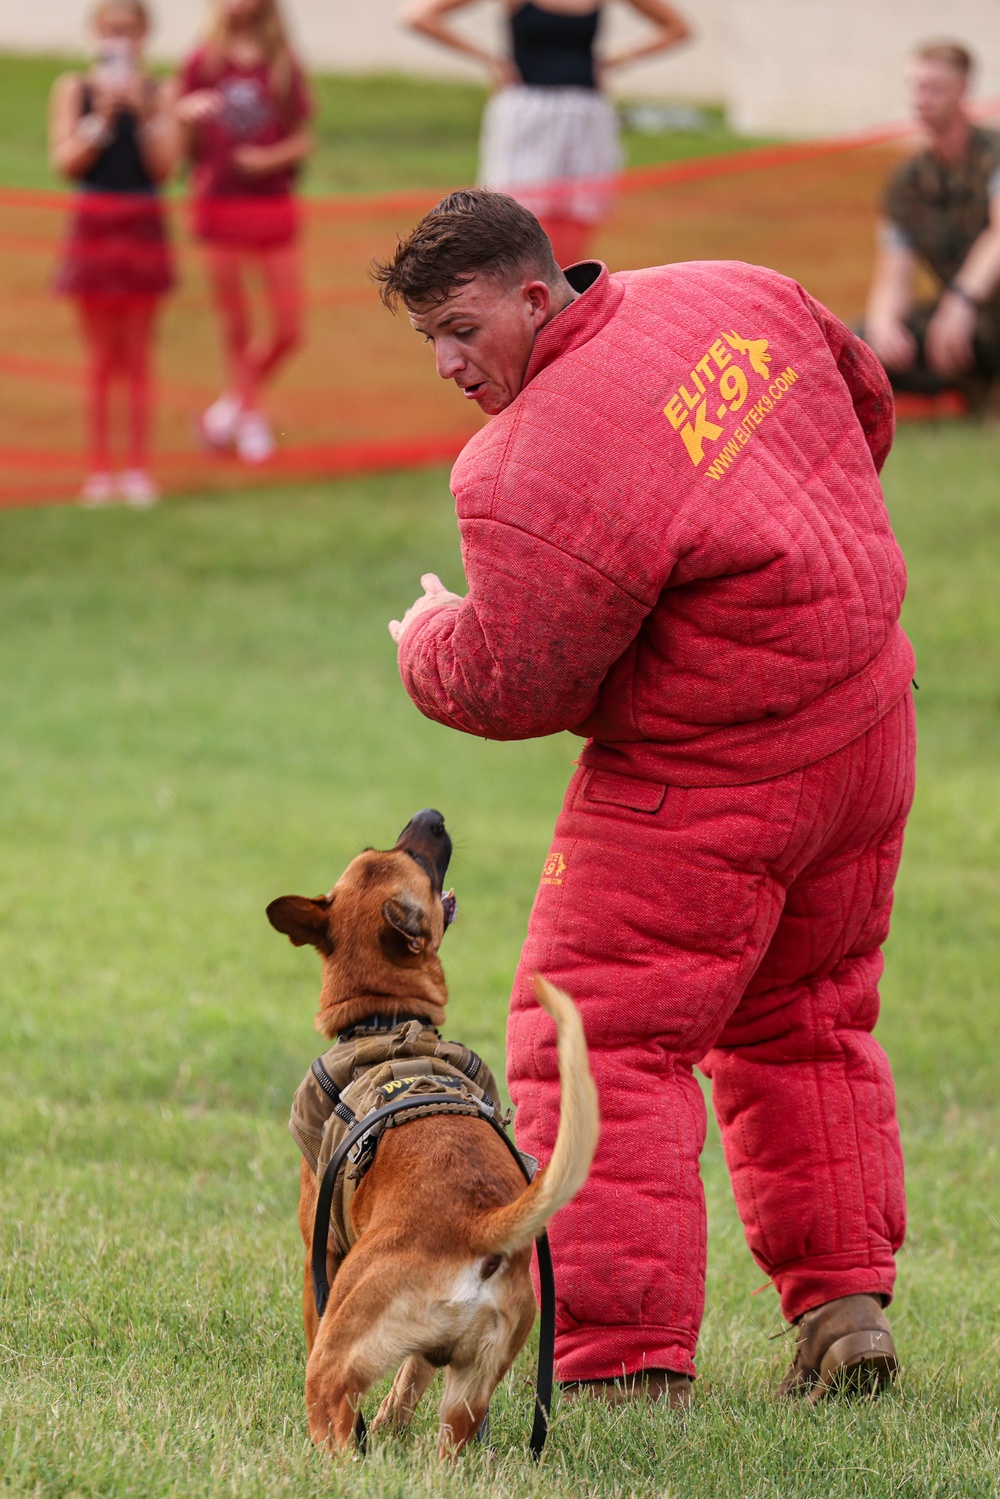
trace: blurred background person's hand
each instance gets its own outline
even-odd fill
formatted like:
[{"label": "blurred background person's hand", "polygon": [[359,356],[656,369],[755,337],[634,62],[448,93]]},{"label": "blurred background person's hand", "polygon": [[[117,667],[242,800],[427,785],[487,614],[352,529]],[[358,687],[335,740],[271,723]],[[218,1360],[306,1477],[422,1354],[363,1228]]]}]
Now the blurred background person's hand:
[{"label": "blurred background person's hand", "polygon": [[181,123],[187,126],[194,126],[217,117],[222,110],[223,102],[221,93],[217,89],[202,88],[183,95],[177,101],[175,106],[177,117]]},{"label": "blurred background person's hand", "polygon": [[974,359],[973,341],[978,311],[973,303],[952,292],[944,294],[928,326],[925,346],[928,363],[933,371],[945,378],[952,378],[963,373],[972,366]]},{"label": "blurred background person's hand", "polygon": [[880,361],[887,370],[903,371],[913,366],[917,353],[916,340],[907,326],[900,318],[888,314],[881,317],[871,317],[866,324],[866,339]]}]

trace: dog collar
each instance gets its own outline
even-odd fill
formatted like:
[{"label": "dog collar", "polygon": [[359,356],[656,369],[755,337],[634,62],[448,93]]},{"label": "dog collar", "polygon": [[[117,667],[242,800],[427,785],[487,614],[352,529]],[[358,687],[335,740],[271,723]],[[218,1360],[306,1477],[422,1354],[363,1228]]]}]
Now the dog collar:
[{"label": "dog collar", "polygon": [[416,1019],[423,1026],[430,1029],[435,1029],[427,1017],[419,1015],[392,1015],[377,1013],[367,1016],[364,1020],[338,1032],[338,1042],[346,1042],[363,1035],[385,1033]]}]

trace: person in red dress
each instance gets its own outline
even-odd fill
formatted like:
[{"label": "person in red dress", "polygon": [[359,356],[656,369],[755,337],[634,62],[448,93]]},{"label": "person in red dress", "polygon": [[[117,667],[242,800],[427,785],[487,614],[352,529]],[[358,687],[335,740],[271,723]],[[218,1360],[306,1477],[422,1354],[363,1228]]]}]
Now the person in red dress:
[{"label": "person in red dress", "polygon": [[[118,497],[140,507],[154,503],[158,493],[147,469],[151,403],[150,359],[156,312],[173,279],[165,222],[157,191],[177,162],[177,133],[164,88],[142,70],[142,51],[150,20],[142,0],[102,0],[92,15],[97,58],[87,73],[67,73],[55,80],[50,101],[50,159],[55,170],[79,188],[55,286],[76,303],[87,353],[87,405],[90,472],[80,493],[83,503],[104,504]],[[124,384],[128,402],[127,467],[116,477],[111,473],[110,405],[112,385]]]},{"label": "person in red dress", "polygon": [[[201,417],[202,437],[215,449],[233,448],[245,462],[264,462],[274,450],[273,436],[260,403],[262,391],[301,341],[302,298],[298,248],[298,213],[293,191],[297,173],[309,153],[311,103],[301,67],[292,52],[276,0],[215,0],[205,43],[186,61],[175,85],[175,106],[191,167],[194,230],[204,249],[214,303],[221,325],[229,386]],[[270,330],[258,340],[253,333],[247,284],[253,273],[262,281],[270,324]]]}]

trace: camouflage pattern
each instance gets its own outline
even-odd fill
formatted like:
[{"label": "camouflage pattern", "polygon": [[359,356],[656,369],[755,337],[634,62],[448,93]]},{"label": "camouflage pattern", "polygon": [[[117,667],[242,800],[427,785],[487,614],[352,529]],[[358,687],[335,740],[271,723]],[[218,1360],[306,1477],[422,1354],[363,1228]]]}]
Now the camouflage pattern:
[{"label": "camouflage pattern", "polygon": [[[905,244],[942,283],[942,290],[956,277],[976,240],[989,223],[991,197],[996,195],[1000,164],[1000,133],[970,126],[968,154],[960,164],[947,164],[928,149],[914,155],[899,167],[888,182],[881,207],[889,226],[886,243]],[[946,389],[959,389],[975,408],[983,401],[992,382],[1000,373],[1000,285],[977,313],[973,343],[973,366],[957,378],[946,378],[933,371],[926,361],[925,344],[928,327],[938,302],[917,305],[905,320],[916,340],[918,352],[914,365],[906,371],[888,371],[894,389],[932,395]]]},{"label": "camouflage pattern", "polygon": [[[1000,134],[974,126],[970,128],[969,147],[965,160],[958,164],[946,163],[928,149],[913,156],[900,166],[888,182],[882,205],[884,216],[898,230],[914,253],[946,286],[956,277],[974,242],[988,225],[991,181],[1000,170]],[[1000,308],[1000,287],[990,300]]]}]

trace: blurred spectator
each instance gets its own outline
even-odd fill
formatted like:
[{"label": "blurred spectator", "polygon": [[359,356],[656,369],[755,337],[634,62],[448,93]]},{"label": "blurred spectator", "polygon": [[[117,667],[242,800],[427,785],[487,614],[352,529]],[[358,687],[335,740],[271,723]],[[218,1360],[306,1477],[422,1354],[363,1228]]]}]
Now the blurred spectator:
[{"label": "blurred spectator", "polygon": [[415,30],[486,65],[497,88],[484,113],[478,178],[483,185],[510,194],[536,215],[549,236],[557,263],[562,267],[584,258],[592,227],[607,215],[621,161],[617,115],[599,86],[610,70],[674,47],[691,36],[689,26],[666,0],[623,0],[656,27],[651,39],[608,59],[595,58],[594,47],[603,6],[590,0],[504,1],[510,32],[511,56],[498,56],[470,43],[446,24],[445,16],[470,4],[472,0],[410,0],[401,16]]},{"label": "blurred spectator", "polygon": [[[54,169],[80,186],[55,286],[77,303],[87,352],[87,405],[90,470],[80,495],[84,503],[103,504],[119,497],[136,506],[152,504],[158,496],[147,466],[151,401],[150,354],[158,302],[174,283],[159,190],[177,160],[177,135],[165,88],[143,71],[142,52],[150,19],[142,0],[101,0],[91,17],[96,46],[96,62],[85,74],[65,73],[54,83],[50,101],[50,158]],[[117,478],[111,473],[110,394],[113,383],[124,383],[128,401],[127,466]]]},{"label": "blurred spectator", "polygon": [[[922,46],[910,61],[908,73],[913,115],[926,135],[926,147],[903,164],[890,179],[885,193],[875,269],[866,313],[865,335],[897,389],[932,394],[957,385],[980,399],[990,381],[1000,374],[1000,135],[971,123],[965,109],[973,58],[959,43],[939,42]],[[942,287],[937,299],[918,304],[915,288],[918,266],[930,271]]]},{"label": "blurred spectator", "polygon": [[[265,461],[274,450],[273,435],[259,402],[263,389],[301,340],[302,296],[298,248],[298,214],[293,189],[297,173],[312,147],[308,127],[311,105],[303,72],[290,47],[277,0],[214,0],[206,41],[187,61],[176,83],[176,109],[191,162],[195,233],[202,243],[227,361],[228,387],[201,417],[201,433],[212,448],[234,448],[246,463]],[[270,325],[267,336],[253,339],[247,279],[254,272],[261,277]]]}]

